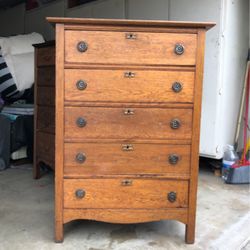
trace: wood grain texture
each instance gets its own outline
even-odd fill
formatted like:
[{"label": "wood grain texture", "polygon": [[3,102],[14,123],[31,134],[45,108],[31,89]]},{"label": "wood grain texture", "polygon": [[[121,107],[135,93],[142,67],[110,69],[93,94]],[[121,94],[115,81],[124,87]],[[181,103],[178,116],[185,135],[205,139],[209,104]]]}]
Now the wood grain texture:
[{"label": "wood grain texture", "polygon": [[[138,38],[134,39],[126,39],[126,32],[118,32],[86,31],[65,31],[65,62],[90,63],[94,64],[103,63],[109,64],[110,63],[125,64],[166,65],[195,65],[196,56],[196,34],[186,34],[160,33],[156,34],[154,33],[138,32],[134,35]],[[86,52],[82,53],[77,50],[77,44],[81,41],[88,43],[88,48]],[[176,55],[174,51],[176,44],[182,44],[186,51],[181,55]]]},{"label": "wood grain texture", "polygon": [[[83,107],[79,108],[75,107],[65,107],[65,138],[99,138],[134,139],[191,139],[192,115],[192,109],[174,109],[152,108],[133,108],[134,115],[123,115],[127,108],[115,108],[111,107],[103,108],[93,108]],[[170,126],[171,119],[178,118],[181,122],[180,128],[176,129],[172,129]],[[87,124],[85,127],[78,127],[76,122],[79,117],[85,118]]]},{"label": "wood grain texture", "polygon": [[[90,175],[119,174],[156,174],[173,173],[182,175],[189,174],[190,170],[190,145],[177,145],[155,144],[121,143],[104,143],[101,141],[97,143],[65,143],[64,150],[64,157],[65,161],[64,170],[64,175],[77,175],[86,174]],[[177,154],[181,159],[174,165],[169,163],[169,156],[172,154]],[[86,160],[82,163],[77,161],[76,156],[80,153],[86,155]],[[133,151],[124,151],[123,146],[131,145],[133,147]]]},{"label": "wood grain texture", "polygon": [[186,243],[193,244],[195,239],[195,228],[196,210],[197,188],[198,177],[199,161],[199,153],[200,131],[201,108],[202,94],[202,88],[203,74],[204,62],[205,40],[205,30],[200,30],[198,34],[198,40],[197,42],[198,46],[197,61],[195,77],[195,94],[194,92],[195,100],[194,104],[193,125],[192,132],[191,165],[191,176],[189,190],[189,202],[188,223],[186,226]]},{"label": "wood grain texture", "polygon": [[37,106],[38,115],[37,118],[37,130],[39,131],[43,131],[49,133],[55,133],[55,111],[54,107],[46,106]]},{"label": "wood grain texture", "polygon": [[[54,44],[50,43],[35,45],[35,73],[34,96],[34,104],[35,108],[34,119],[34,146],[33,177],[36,179],[40,178],[40,167],[41,163],[45,163],[54,170],[54,150],[46,152],[45,153],[44,146],[47,146],[42,137],[41,139],[41,134],[46,137],[47,133],[55,133],[54,116],[54,108],[52,109],[47,108],[47,106],[54,106],[55,98],[55,65],[49,66],[46,65],[56,64],[53,61],[55,57],[55,51]],[[47,143],[52,147],[51,140]],[[54,145],[54,139],[53,142]]]},{"label": "wood grain texture", "polygon": [[37,105],[42,106],[55,106],[55,89],[54,87],[50,87],[44,86],[42,87],[37,87],[37,91],[38,93],[37,98],[37,102],[36,100]]},{"label": "wood grain texture", "polygon": [[55,46],[47,46],[49,47],[44,47],[40,48],[37,50],[38,55],[37,66],[50,66],[55,65]]},{"label": "wood grain texture", "polygon": [[63,151],[64,126],[64,108],[63,110],[64,102],[64,91],[63,87],[64,83],[64,71],[63,73],[64,65],[64,24],[57,24],[56,27],[56,111],[55,115],[56,121],[55,147],[55,180],[55,242],[62,242],[64,237],[63,233],[63,198],[62,200],[63,194],[63,166],[64,162]]},{"label": "wood grain texture", "polygon": [[[39,131],[38,133],[37,131],[36,137],[37,145],[36,143],[37,153],[38,157],[40,161],[44,161],[46,164],[47,162],[51,162],[54,164],[50,166],[54,169],[55,148],[55,135],[53,134],[48,133]],[[44,160],[43,159],[44,157]]]},{"label": "wood grain texture", "polygon": [[138,27],[141,26],[149,28],[147,29],[151,29],[154,27],[172,27],[180,29],[183,28],[198,28],[209,29],[215,25],[215,23],[213,22],[186,22],[174,21],[152,20],[144,20],[112,19],[105,19],[83,18],[75,18],[47,17],[46,19],[51,23],[62,23],[66,25],[73,25],[75,24],[83,26],[84,24],[96,26],[95,25],[103,26],[101,25],[118,26],[129,26],[130,28],[134,26]]},{"label": "wood grain texture", "polygon": [[[37,70],[37,86],[44,86],[55,87],[55,67],[53,66],[48,66],[44,67],[38,67]],[[47,53],[54,53],[50,50],[48,50]]]},{"label": "wood grain texture", "polygon": [[[56,123],[56,145],[55,240],[60,243],[63,239],[63,224],[76,219],[87,219],[118,223],[130,223],[154,221],[164,219],[176,219],[186,224],[186,243],[194,243],[199,144],[200,114],[205,29],[212,27],[214,23],[191,23],[159,21],[110,20],[59,18],[48,18],[49,22],[56,23],[56,101],[55,105]],[[49,100],[53,95],[48,88],[53,81],[43,76],[39,89],[45,94],[39,100],[47,100],[48,106],[54,104]],[[167,162],[168,154],[177,152],[182,158],[174,167]],[[172,93],[171,86],[173,81],[183,82],[183,90],[179,93]],[[76,87],[76,83],[79,79],[87,82],[87,89],[79,91]],[[86,52],[79,52],[76,45],[81,41],[85,41],[88,46]],[[184,54],[175,55],[174,48],[177,43],[184,45]],[[173,119],[179,119],[181,123],[180,129],[172,129],[169,122]],[[85,153],[86,161],[80,165],[76,160],[77,153]],[[177,201],[170,202],[168,198],[168,192],[177,192]],[[86,119],[86,126],[80,128],[76,122],[79,117]],[[76,189],[82,189],[86,192],[83,198],[76,198]],[[124,78],[124,72],[130,71],[136,74],[131,78]],[[129,151],[120,150],[125,144],[132,144]],[[39,60],[41,67],[48,67],[44,60]],[[128,33],[132,33],[132,39],[125,38]],[[40,120],[38,124],[45,125]]]},{"label": "wood grain texture", "polygon": [[[188,205],[188,181],[179,181],[179,182],[167,180],[153,180],[131,179],[132,183],[130,186],[123,186],[122,183],[125,179],[120,179],[85,179],[84,180],[68,179],[64,179],[64,208],[107,208],[121,208],[125,209],[142,208],[146,209],[169,208],[186,208]],[[84,198],[76,198],[75,192],[79,189],[85,190],[86,194]],[[176,192],[177,197],[175,202],[170,202],[167,197],[169,192]]]},{"label": "wood grain texture", "polygon": [[[183,72],[174,71],[132,70],[128,68],[123,70],[91,70],[87,69],[79,70],[65,70],[65,100],[73,101],[112,102],[176,102],[193,103],[194,72],[190,72],[182,71]],[[178,82],[182,84],[182,90],[178,93],[173,91],[172,87],[175,82]],[[79,90],[76,85],[79,80],[83,80],[87,85],[86,89],[82,90]],[[129,78],[124,75],[129,72],[131,72],[136,75],[132,78]]]},{"label": "wood grain texture", "polygon": [[149,222],[163,220],[178,220],[183,223],[187,223],[187,208],[180,208],[178,209],[120,209],[64,209],[64,223],[67,223],[73,220],[80,219],[93,220],[106,222],[113,223],[120,223],[124,224],[139,223]]}]

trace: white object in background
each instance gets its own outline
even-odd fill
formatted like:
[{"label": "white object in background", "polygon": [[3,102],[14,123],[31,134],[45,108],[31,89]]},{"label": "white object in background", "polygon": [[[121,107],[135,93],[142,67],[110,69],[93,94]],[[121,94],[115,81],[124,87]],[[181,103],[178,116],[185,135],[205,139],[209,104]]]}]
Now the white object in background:
[{"label": "white object in background", "polygon": [[17,160],[27,158],[27,148],[28,147],[24,146],[22,147],[18,150],[16,151],[11,154],[11,159],[13,160]]},{"label": "white object in background", "polygon": [[30,34],[13,36],[4,38],[0,38],[0,44],[3,54],[5,60],[11,74],[17,87],[17,90],[22,91],[31,87],[34,82],[34,67],[34,49],[33,44],[40,43],[44,42],[44,38],[40,34],[36,33],[32,33]]},{"label": "white object in background", "polygon": [[39,34],[34,32],[29,34],[12,36],[4,38],[1,39],[1,44],[2,52],[4,56],[8,54],[14,55],[26,53],[34,52],[34,47],[31,45],[38,43],[43,43],[44,41],[43,37]]},{"label": "white object in background", "polygon": [[208,1],[202,0],[170,0],[169,19],[178,21],[182,20],[191,21],[212,21],[216,22],[216,26],[207,32],[206,39],[205,62],[203,90],[201,125],[200,155],[211,158],[222,159],[224,148],[227,144],[233,144],[237,121],[243,84],[249,45],[249,0],[212,0]]}]

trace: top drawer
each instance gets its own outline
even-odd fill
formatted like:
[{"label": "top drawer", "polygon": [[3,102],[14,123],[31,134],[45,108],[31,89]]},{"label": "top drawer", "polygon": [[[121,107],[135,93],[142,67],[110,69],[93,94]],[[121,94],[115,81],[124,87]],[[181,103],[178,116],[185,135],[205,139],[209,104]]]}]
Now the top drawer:
[{"label": "top drawer", "polygon": [[195,65],[196,59],[196,34],[159,33],[131,32],[118,32],[96,31],[65,31],[65,60],[70,63],[115,64],[166,65]]}]

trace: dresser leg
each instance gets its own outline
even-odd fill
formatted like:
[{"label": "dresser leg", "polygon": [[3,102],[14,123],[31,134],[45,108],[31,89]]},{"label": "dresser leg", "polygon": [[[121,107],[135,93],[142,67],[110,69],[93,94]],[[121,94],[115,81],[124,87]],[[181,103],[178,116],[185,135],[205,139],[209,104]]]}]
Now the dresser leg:
[{"label": "dresser leg", "polygon": [[188,225],[190,224],[186,224],[185,240],[186,243],[189,244],[193,244],[195,240],[195,226],[192,224]]},{"label": "dresser leg", "polygon": [[58,243],[62,243],[64,239],[64,234],[63,230],[64,232],[63,227],[63,223],[56,222],[55,227],[55,242]]},{"label": "dresser leg", "polygon": [[41,175],[40,177],[40,162],[36,161],[33,163],[33,178],[36,179],[40,179]]}]

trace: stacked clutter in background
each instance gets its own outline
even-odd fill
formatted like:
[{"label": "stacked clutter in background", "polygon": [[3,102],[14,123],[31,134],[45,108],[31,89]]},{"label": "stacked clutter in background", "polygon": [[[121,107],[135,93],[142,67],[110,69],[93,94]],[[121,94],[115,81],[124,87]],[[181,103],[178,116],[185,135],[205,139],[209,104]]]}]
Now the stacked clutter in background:
[{"label": "stacked clutter in background", "polygon": [[[19,103],[16,103],[6,106],[3,107],[1,114],[5,116],[14,123],[17,119],[22,119],[23,116],[32,116],[31,120],[32,118],[33,120],[34,110],[34,105],[32,104]],[[26,158],[28,157],[27,150],[27,145],[20,147],[19,149],[11,153],[10,158],[13,160],[17,160],[21,159]],[[20,133],[22,133],[23,128],[20,128]]]},{"label": "stacked clutter in background", "polygon": [[[16,160],[27,158],[32,159],[32,154],[33,132],[33,124],[34,104],[26,104],[22,102],[18,103],[19,102],[3,107],[1,113],[0,112],[1,118],[1,122],[0,127],[5,129],[7,131],[4,131],[6,139],[1,141],[5,143],[0,144],[0,150],[4,155],[4,162],[0,165],[0,170],[6,169],[9,165],[9,159]],[[9,130],[9,136],[7,134]]]},{"label": "stacked clutter in background", "polygon": [[[250,138],[248,137],[249,123],[248,125],[249,117],[249,109],[250,87],[250,65],[249,61],[248,61],[242,98],[237,129],[235,139],[235,147],[229,145],[225,152],[223,160],[222,177],[226,183],[231,184],[246,184],[250,183],[250,161],[249,156]],[[237,153],[234,151],[237,149],[238,145],[239,130],[242,118],[243,111],[244,105],[244,101],[246,98],[245,107],[245,111],[243,119],[244,120],[243,143],[243,150],[241,158],[239,160]]]}]

